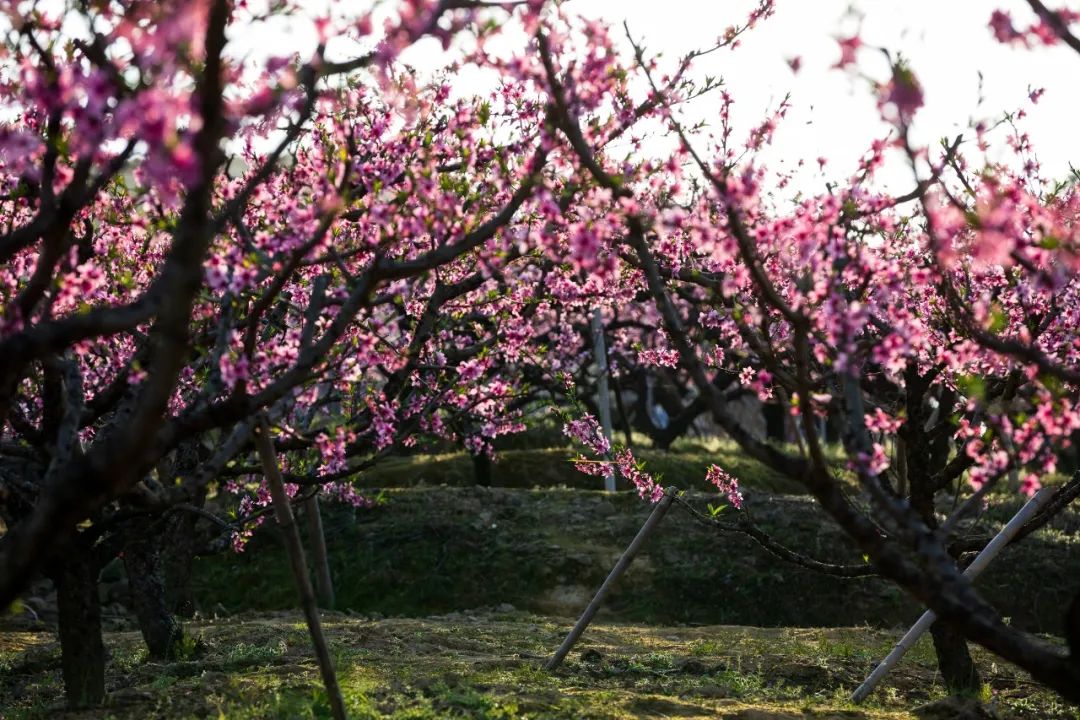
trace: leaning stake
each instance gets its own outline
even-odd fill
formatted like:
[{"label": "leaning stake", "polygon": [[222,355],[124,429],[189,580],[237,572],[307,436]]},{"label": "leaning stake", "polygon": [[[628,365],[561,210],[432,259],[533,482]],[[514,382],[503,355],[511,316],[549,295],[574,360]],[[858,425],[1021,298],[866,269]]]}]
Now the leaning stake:
[{"label": "leaning stake", "polygon": [[559,648],[545,666],[546,670],[553,670],[558,667],[588,626],[611,588],[625,571],[644,543],[666,513],[675,498],[677,490],[675,487],[669,487],[633,540],[624,552]]},{"label": "leaning stake", "polygon": [[348,720],[326,639],[324,635],[299,533],[278,465],[266,418],[262,416],[259,423],[259,430],[255,437],[256,445],[265,476],[270,489],[276,518],[284,536],[293,574],[297,584],[301,602],[330,704],[333,720]]},{"label": "leaning stake", "polygon": [[[1049,488],[1043,488],[1024,505],[1020,510],[984,548],[964,572],[964,576],[973,581],[1015,536],[1027,521],[1045,505],[1054,494]],[[936,614],[928,609],[902,638],[888,655],[856,690],[851,697],[852,702],[859,703],[869,695],[880,681],[930,627],[936,619]]]}]

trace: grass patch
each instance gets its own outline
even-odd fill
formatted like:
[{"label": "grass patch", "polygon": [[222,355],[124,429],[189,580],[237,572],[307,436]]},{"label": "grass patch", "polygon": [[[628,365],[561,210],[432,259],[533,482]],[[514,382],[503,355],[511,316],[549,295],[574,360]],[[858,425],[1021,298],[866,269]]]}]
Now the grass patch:
[{"label": "grass patch", "polygon": [[[706,468],[713,463],[719,464],[740,480],[741,487],[781,494],[801,494],[806,491],[799,485],[746,456],[731,442],[715,440],[708,442],[685,442],[666,452],[646,447],[635,450],[635,456],[645,461],[648,472],[661,475],[664,482],[685,489],[710,490],[704,480]],[[579,450],[567,447],[512,449],[499,452],[491,470],[492,485],[500,487],[525,488],[569,487],[583,489],[602,489],[603,480],[580,472],[574,467],[573,460],[581,454]],[[423,485],[473,486],[475,482],[472,460],[466,453],[426,454],[388,458],[363,474],[360,481],[362,485],[377,487],[407,487]]]},{"label": "grass patch", "polygon": [[[635,494],[555,488],[535,489],[426,487],[388,489],[382,506],[360,512],[327,503],[322,508],[339,609],[368,614],[423,616],[507,604],[531,612],[569,616],[579,613],[651,511]],[[842,581],[784,564],[741,535],[722,535],[695,522],[681,507],[675,506],[615,588],[601,611],[603,617],[635,622],[810,626],[868,625],[889,627],[912,623],[923,609],[889,583],[870,579]],[[1075,536],[1057,528],[1041,531],[1003,554],[978,581],[979,590],[1021,630],[1058,634],[1080,570]],[[275,611],[295,607],[295,588],[275,524],[267,523],[244,553],[202,558],[195,563],[195,594],[203,612]],[[746,501],[757,523],[784,544],[816,558],[837,562],[859,562],[862,556],[808,497],[746,491]],[[702,510],[716,495],[689,493],[688,498]],[[991,533],[1000,521],[987,517],[982,532]],[[1064,513],[1059,522],[1076,523],[1077,513]]]},{"label": "grass patch", "polygon": [[[570,717],[615,720],[644,717],[727,718],[847,718],[851,720],[913,720],[912,709],[943,696],[930,651],[921,643],[865,706],[851,706],[845,698],[899,634],[862,628],[661,627],[601,623],[591,628],[561,669],[549,673],[540,667],[570,624],[519,612],[510,616],[482,614],[464,622],[439,618],[369,621],[328,616],[326,626],[351,718],[540,720]],[[308,645],[296,635],[297,614],[248,615],[225,622],[205,623],[193,627],[206,641],[207,653],[197,661],[166,664],[147,662],[128,668],[114,662],[108,667],[109,705],[100,711],[70,717],[130,719],[152,717],[177,720],[211,717],[231,720],[328,718],[330,713]],[[0,678],[0,702],[6,720],[33,720],[57,716],[57,687],[35,682],[35,676],[58,672],[58,650],[52,642],[12,653],[12,671]],[[987,692],[1002,717],[1020,720],[1076,720],[1078,714],[1011,668],[975,652],[987,681]],[[130,655],[140,642],[136,633],[113,633],[105,638],[112,655]],[[28,670],[28,654],[35,655],[36,670]]]}]

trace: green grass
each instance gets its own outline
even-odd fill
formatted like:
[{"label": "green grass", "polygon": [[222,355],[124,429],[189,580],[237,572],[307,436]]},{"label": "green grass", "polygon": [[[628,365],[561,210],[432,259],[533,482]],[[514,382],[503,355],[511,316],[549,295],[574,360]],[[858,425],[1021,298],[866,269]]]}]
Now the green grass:
[{"label": "green grass", "polygon": [[[635,457],[645,462],[646,471],[662,477],[663,484],[673,484],[682,489],[710,490],[704,479],[707,467],[714,463],[720,465],[737,478],[743,488],[761,490],[779,494],[799,494],[805,492],[801,486],[747,457],[733,443],[718,441],[707,443],[682,441],[669,452],[646,447],[635,451]],[[556,447],[552,448],[504,450],[498,453],[492,467],[492,485],[516,488],[572,487],[583,489],[602,489],[602,479],[579,472],[572,461],[581,454],[573,448]],[[358,484],[367,487],[407,487],[421,485],[471,486],[476,483],[471,459],[466,453],[454,453],[387,458],[361,476]]]},{"label": "green grass", "polygon": [[[508,603],[519,609],[548,614],[571,615],[579,613],[652,509],[634,494],[552,488],[533,490],[464,487],[390,488],[379,508],[355,511],[326,503],[323,509],[331,566],[339,609],[388,615],[423,616]],[[602,611],[607,617],[634,622],[833,626],[855,624],[892,627],[915,621],[922,608],[890,584],[870,579],[844,581],[796,568],[773,557],[743,535],[722,534],[699,524],[679,505],[674,506],[612,593]],[[978,588],[1018,629],[1057,634],[1080,572],[1077,537],[1057,528],[1040,532],[1007,551],[979,579]],[[226,612],[295,608],[295,590],[281,542],[272,523],[267,523],[244,553],[200,558],[195,565],[196,597],[205,613],[223,605]],[[758,524],[786,545],[819,559],[840,562],[862,561],[842,532],[806,497],[749,491],[746,503]],[[687,498],[699,508],[716,501],[716,496],[690,493]],[[1076,513],[1064,514],[1061,523],[1077,523]],[[984,532],[992,531],[997,522],[989,520]]]},{"label": "green grass", "polygon": [[[944,696],[927,639],[920,643],[863,707],[849,704],[849,693],[897,639],[897,633],[858,628],[669,627],[594,623],[560,669],[549,673],[540,666],[569,628],[569,623],[521,613],[507,615],[481,614],[465,622],[437,618],[370,621],[331,616],[324,620],[351,719],[434,720],[448,718],[495,720],[552,720],[564,718],[619,720],[642,717],[819,719],[913,720],[912,709]],[[72,718],[265,720],[329,718],[329,709],[305,634],[297,631],[298,614],[250,615],[188,627],[204,641],[207,652],[196,662],[117,664],[115,657],[132,657],[141,641],[136,633],[110,633],[105,639],[114,659],[108,667],[109,705],[102,710],[65,716]],[[58,715],[59,653],[54,639],[44,634],[8,633],[0,643],[0,657],[11,670],[0,677],[0,704],[6,720],[35,720]],[[1077,720],[1078,714],[1010,668],[976,652],[987,683],[986,697],[994,702],[1001,716],[1018,720]]]}]

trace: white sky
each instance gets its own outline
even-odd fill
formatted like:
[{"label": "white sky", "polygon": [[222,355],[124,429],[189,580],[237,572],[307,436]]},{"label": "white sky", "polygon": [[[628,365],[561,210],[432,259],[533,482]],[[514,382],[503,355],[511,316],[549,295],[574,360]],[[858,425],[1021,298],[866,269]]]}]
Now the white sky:
[{"label": "white sky", "polygon": [[[1070,158],[1080,160],[1080,134],[1076,128],[1074,93],[1080,70],[1080,57],[1063,47],[1028,50],[1003,46],[992,38],[987,22],[994,8],[1005,9],[1021,22],[1031,16],[1024,0],[776,0],[776,14],[743,37],[741,47],[700,58],[697,73],[722,76],[736,101],[732,111],[739,138],[789,91],[792,108],[778,131],[767,158],[778,168],[790,167],[801,158],[807,163],[793,187],[806,190],[823,188],[823,180],[849,177],[872,140],[885,134],[868,82],[832,67],[840,56],[836,38],[858,30],[867,46],[883,47],[905,56],[924,87],[926,105],[917,115],[912,131],[917,142],[932,144],[942,136],[952,137],[968,128],[970,118],[996,120],[1003,112],[1025,107],[1029,113],[1022,127],[1029,132],[1047,177],[1061,177],[1067,172]],[[729,25],[741,22],[757,2],[750,0],[568,0],[567,10],[608,20],[620,35],[623,19],[652,52],[661,52],[672,62],[690,49],[708,46]],[[255,53],[301,51],[313,42],[310,28],[296,27],[235,38],[235,45]],[[904,192],[912,188],[911,176],[897,157],[880,181],[889,190]],[[859,54],[859,67],[881,80],[889,76],[885,57],[871,47]],[[418,67],[434,66],[438,51],[435,41],[425,41],[405,57]],[[688,120],[711,119],[717,107],[716,102],[699,102],[688,109]],[[1047,90],[1035,107],[1026,100],[1030,89],[1041,87]],[[801,71],[793,74],[786,61],[797,56],[803,61]],[[457,92],[469,93],[468,74],[461,75]],[[816,165],[819,155],[830,159],[822,177]],[[311,6],[325,6],[326,0],[311,0]],[[978,72],[983,73],[981,106]]]},{"label": "white sky", "polygon": [[[701,58],[700,71],[722,75],[736,101],[733,111],[737,126],[745,131],[789,91],[793,108],[778,130],[769,157],[780,167],[803,159],[808,164],[795,187],[821,186],[816,160],[820,156],[830,159],[824,174],[829,179],[849,176],[872,140],[885,132],[868,83],[833,67],[840,55],[835,37],[859,32],[865,43],[905,55],[924,88],[926,105],[917,115],[912,131],[917,142],[928,143],[963,132],[971,119],[996,119],[1005,111],[1024,106],[1029,111],[1023,126],[1030,134],[1047,176],[1063,176],[1072,157],[1080,161],[1080,135],[1076,128],[1076,79],[1080,73],[1080,57],[1066,48],[1027,50],[1005,47],[993,39],[987,24],[991,12],[1000,6],[1019,19],[1030,17],[1023,0],[863,0],[777,0],[775,16],[744,36],[741,48]],[[578,10],[620,23],[625,18],[635,36],[647,38],[648,47],[675,56],[708,43],[731,24],[741,21],[756,3],[751,0],[713,1],[571,0]],[[880,179],[891,190],[904,193],[913,186],[908,172],[898,159]],[[874,49],[863,49],[858,65],[881,80],[888,76],[887,60]],[[1033,108],[1026,99],[1031,87],[1043,87],[1047,91]],[[786,60],[798,56],[803,60],[799,73],[793,73]],[[704,104],[693,110],[707,121],[710,108]],[[983,103],[979,106],[979,70],[983,72]]]},{"label": "white sky", "polygon": [[[761,117],[763,110],[791,91],[793,109],[776,134],[772,156],[778,163],[803,158],[816,171],[816,157],[828,157],[827,177],[847,176],[872,139],[885,131],[867,83],[833,68],[840,54],[835,37],[859,30],[865,43],[905,55],[923,86],[926,103],[912,127],[916,141],[932,143],[944,135],[952,137],[967,128],[970,118],[997,119],[1002,112],[1024,106],[1029,110],[1023,126],[1030,133],[1046,174],[1057,178],[1067,172],[1069,159],[1080,159],[1080,135],[1075,124],[1077,78],[1080,74],[1080,56],[1063,47],[1030,51],[1003,46],[994,40],[987,25],[991,11],[998,7],[1011,11],[1018,20],[1031,16],[1023,0],[863,0],[777,0],[775,16],[744,36],[743,46],[730,53],[702,57],[702,70],[722,75],[736,100],[737,121],[743,129]],[[661,2],[602,0],[573,0],[578,9],[614,20],[627,19],[634,36],[649,38],[650,46],[676,55],[709,42],[728,25],[743,18],[755,3],[742,0],[711,2],[668,0]],[[880,79],[888,77],[887,60],[875,50],[867,49],[859,56],[860,66]],[[894,192],[912,188],[910,176],[903,171],[882,177]],[[1033,108],[1026,98],[1031,87],[1045,87],[1045,94]],[[797,75],[791,72],[786,59],[800,55],[803,66]],[[979,70],[983,72],[983,103],[979,105]]]}]

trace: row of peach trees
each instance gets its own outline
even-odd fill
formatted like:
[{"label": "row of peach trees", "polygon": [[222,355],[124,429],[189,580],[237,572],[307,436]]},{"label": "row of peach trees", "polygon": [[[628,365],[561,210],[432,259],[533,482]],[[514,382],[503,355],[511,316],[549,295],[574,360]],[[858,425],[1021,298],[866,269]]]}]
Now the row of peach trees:
[{"label": "row of peach trees", "polygon": [[[732,98],[700,68],[735,48],[742,34],[775,13],[766,0],[708,47],[669,62],[649,54],[640,39],[542,1],[406,0],[387,11],[334,2],[313,24],[319,42],[309,55],[240,56],[229,41],[305,12],[303,2],[6,1],[2,24],[0,150],[0,494],[0,605],[7,607],[41,573],[57,584],[68,703],[94,705],[104,698],[104,662],[96,581],[99,568],[122,552],[150,652],[168,658],[182,639],[162,566],[190,564],[193,528],[209,490],[242,494],[242,515],[227,528],[239,544],[269,508],[255,460],[259,425],[266,421],[289,493],[298,502],[319,493],[363,505],[353,482],[382,457],[436,437],[487,454],[495,437],[522,429],[539,403],[569,406],[567,432],[590,450],[580,467],[602,475],[615,470],[650,500],[661,491],[627,446],[611,446],[589,415],[566,403],[590,374],[589,317],[598,307],[609,334],[611,364],[620,374],[663,367],[693,387],[707,410],[746,453],[805,486],[869,561],[837,566],[788,551],[787,559],[844,577],[879,574],[937,612],[934,639],[948,683],[959,688],[979,682],[965,642],[977,642],[1070,699],[1080,699],[1080,660],[1008,626],[962,575],[964,555],[985,541],[942,532],[934,498],[1009,489],[1032,494],[1051,472],[1080,424],[1075,403],[1080,353],[1075,183],[1044,179],[1025,138],[1014,125],[984,124],[938,148],[918,147],[908,133],[923,101],[918,79],[899,61],[875,87],[890,131],[841,182],[791,201],[761,155],[788,108],[782,103],[742,138],[728,122]],[[799,429],[797,448],[768,444],[745,430],[729,410],[734,392],[783,397]],[[1076,15],[1032,2],[1034,21],[1024,26],[999,10],[989,24],[1002,43],[1080,45],[1070,31]],[[890,153],[910,160],[913,190],[902,197],[879,193],[874,178]],[[826,454],[819,416],[842,417],[846,480]],[[1043,525],[1080,493],[1076,477],[1056,487],[1054,499],[1023,534]],[[444,70],[422,75],[404,62],[414,43],[441,56]],[[720,91],[721,113],[706,124],[687,121],[695,98]],[[864,55],[858,37],[842,40],[841,71],[857,72]],[[737,482],[716,465],[701,471],[737,503]],[[998,143],[1011,149],[1005,162],[989,160]]]}]

